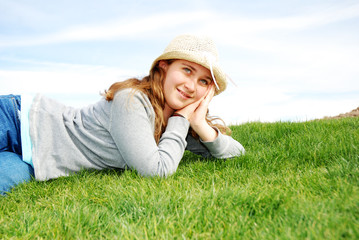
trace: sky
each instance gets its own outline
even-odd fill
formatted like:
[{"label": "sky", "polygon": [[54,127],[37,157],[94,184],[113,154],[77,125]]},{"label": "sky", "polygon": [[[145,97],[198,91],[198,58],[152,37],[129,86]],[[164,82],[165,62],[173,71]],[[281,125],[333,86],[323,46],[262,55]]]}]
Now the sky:
[{"label": "sky", "polygon": [[146,1],[128,0],[67,0],[57,1],[35,0],[0,0],[0,94],[27,94],[42,93],[72,106],[79,107],[92,103],[100,99],[100,94],[113,83],[132,77],[142,77],[147,75],[153,60],[161,54],[169,42],[176,36],[182,34],[197,34],[210,36],[216,44],[220,55],[220,64],[230,78],[226,91],[215,97],[210,104],[210,114],[221,117],[227,124],[239,124],[247,122],[304,121],[347,112],[359,107],[359,0],[226,0],[183,0],[179,1],[157,0]]}]

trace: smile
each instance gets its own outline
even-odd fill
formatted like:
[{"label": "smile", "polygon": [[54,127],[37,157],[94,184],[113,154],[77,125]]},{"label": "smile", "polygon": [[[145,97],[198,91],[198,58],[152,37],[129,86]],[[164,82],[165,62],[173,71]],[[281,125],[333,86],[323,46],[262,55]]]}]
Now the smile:
[{"label": "smile", "polygon": [[182,91],[179,89],[177,89],[177,90],[183,98],[188,99],[193,97],[191,96],[183,91]]}]

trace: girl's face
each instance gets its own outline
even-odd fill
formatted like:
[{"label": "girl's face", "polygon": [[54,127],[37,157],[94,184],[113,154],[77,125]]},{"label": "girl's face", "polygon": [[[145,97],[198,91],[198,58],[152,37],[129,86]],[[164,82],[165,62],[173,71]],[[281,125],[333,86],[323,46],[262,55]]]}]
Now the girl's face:
[{"label": "girl's face", "polygon": [[194,102],[198,100],[206,94],[207,90],[211,83],[212,79],[210,71],[206,68],[198,64],[184,60],[175,60],[173,63],[169,64],[165,61],[160,61],[159,66],[165,70],[166,74],[164,82],[164,94],[166,105],[173,110],[177,110],[181,109]]}]

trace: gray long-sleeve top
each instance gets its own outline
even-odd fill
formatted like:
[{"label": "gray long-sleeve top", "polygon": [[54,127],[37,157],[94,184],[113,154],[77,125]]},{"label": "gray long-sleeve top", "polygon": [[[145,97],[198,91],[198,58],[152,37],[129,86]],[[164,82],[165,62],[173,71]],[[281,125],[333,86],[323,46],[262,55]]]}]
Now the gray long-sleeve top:
[{"label": "gray long-sleeve top", "polygon": [[173,174],[176,170],[185,150],[186,149],[206,157],[227,158],[240,155],[245,152],[241,144],[229,136],[223,135],[219,132],[217,138],[212,142],[202,142],[191,137],[188,132],[190,126],[188,121],[184,118],[178,117],[170,117],[165,131],[157,145],[154,138],[155,122],[155,113],[147,96],[140,92],[133,93],[130,88],[117,92],[113,100],[109,102],[103,99],[92,105],[79,109],[66,106],[42,95],[37,95],[34,100],[30,112],[30,133],[32,144],[32,156],[35,172],[35,178],[41,181],[68,175],[84,169],[102,169],[106,168],[135,169],[142,175],[147,176],[157,175],[162,176]]}]

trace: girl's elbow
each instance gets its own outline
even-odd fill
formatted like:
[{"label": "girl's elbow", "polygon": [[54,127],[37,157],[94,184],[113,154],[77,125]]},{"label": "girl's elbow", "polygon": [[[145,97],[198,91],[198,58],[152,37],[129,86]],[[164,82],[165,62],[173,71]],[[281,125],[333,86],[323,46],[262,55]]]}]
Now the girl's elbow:
[{"label": "girl's elbow", "polygon": [[172,175],[176,172],[176,169],[171,169],[161,168],[155,169],[147,168],[145,169],[137,170],[137,173],[144,177],[158,177],[165,178]]}]

